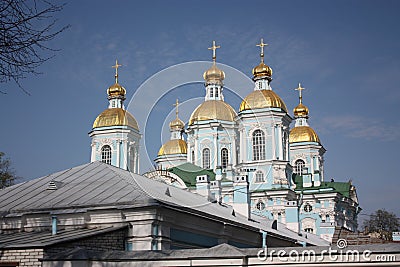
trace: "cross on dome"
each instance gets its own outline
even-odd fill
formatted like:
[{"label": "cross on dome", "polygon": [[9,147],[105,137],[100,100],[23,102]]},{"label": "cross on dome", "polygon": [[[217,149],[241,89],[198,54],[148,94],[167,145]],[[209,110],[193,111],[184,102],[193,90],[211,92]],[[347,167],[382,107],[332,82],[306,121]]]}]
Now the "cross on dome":
[{"label": "cross on dome", "polygon": [[122,66],[123,65],[118,64],[118,63],[117,59],[116,62],[114,66],[111,67],[114,68],[115,68],[115,80],[117,84],[118,82],[118,68]]},{"label": "cross on dome", "polygon": [[301,105],[302,102],[302,90],[306,89],[304,88],[302,88],[300,82],[298,85],[298,88],[295,88],[296,91],[299,91],[299,99]]},{"label": "cross on dome", "polygon": [[176,113],[175,111],[176,115],[176,118],[178,118],[179,108],[179,101],[180,100],[176,99],[176,103],[172,105],[176,107]]},{"label": "cross on dome", "polygon": [[261,38],[260,44],[255,45],[259,47],[260,47],[261,53],[260,51],[261,62],[264,62],[264,47],[268,45],[269,44],[267,44],[263,42],[263,38]]},{"label": "cross on dome", "polygon": [[213,55],[212,58],[215,64],[216,58],[216,49],[220,48],[219,44],[218,46],[216,46],[216,42],[214,40],[213,43],[212,47],[209,47],[208,49],[213,51]]}]

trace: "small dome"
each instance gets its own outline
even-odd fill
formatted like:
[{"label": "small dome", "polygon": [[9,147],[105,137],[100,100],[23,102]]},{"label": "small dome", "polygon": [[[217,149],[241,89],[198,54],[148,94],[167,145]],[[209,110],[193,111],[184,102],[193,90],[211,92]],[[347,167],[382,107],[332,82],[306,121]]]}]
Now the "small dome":
[{"label": "small dome", "polygon": [[185,140],[179,139],[173,139],[175,140],[170,140],[164,144],[163,144],[158,153],[158,156],[166,155],[181,154],[187,154],[187,144]]},{"label": "small dome", "polygon": [[103,111],[96,119],[93,124],[93,128],[105,127],[112,126],[129,126],[139,131],[139,128],[136,119],[127,111],[121,108],[111,108]]},{"label": "small dome", "polygon": [[293,109],[294,115],[296,118],[299,117],[307,117],[309,113],[309,111],[308,107],[304,105],[301,103]]},{"label": "small dome", "polygon": [[293,128],[290,132],[289,137],[289,143],[308,142],[315,142],[320,144],[320,140],[318,136],[314,130],[311,127],[307,126],[298,126]]},{"label": "small dome", "polygon": [[267,108],[280,108],[286,112],[287,114],[287,108],[284,102],[283,101],[274,91],[270,90],[264,90],[266,89],[262,90],[255,90],[247,96],[246,97],[241,103],[240,107],[240,111]]},{"label": "small dome", "polygon": [[233,122],[237,115],[234,109],[228,104],[223,101],[219,100],[208,100],[199,105],[193,112],[191,116],[189,121],[189,125],[192,125],[196,121],[216,120],[227,121]]},{"label": "small dome", "polygon": [[222,82],[225,78],[225,73],[216,66],[215,63],[214,63],[211,68],[204,72],[203,77],[207,84],[208,83],[213,83],[222,84]]},{"label": "small dome", "polygon": [[267,65],[263,62],[261,62],[258,66],[254,67],[252,71],[254,78],[267,76],[270,77],[272,76],[272,69]]},{"label": "small dome", "polygon": [[169,123],[169,126],[172,131],[176,130],[180,130],[184,129],[185,124],[184,123],[184,122],[177,117],[178,118],[176,118],[172,121]]},{"label": "small dome", "polygon": [[115,83],[115,84],[109,87],[107,91],[109,98],[120,97],[118,98],[123,98],[125,99],[126,92],[125,88],[120,85],[119,83]]}]

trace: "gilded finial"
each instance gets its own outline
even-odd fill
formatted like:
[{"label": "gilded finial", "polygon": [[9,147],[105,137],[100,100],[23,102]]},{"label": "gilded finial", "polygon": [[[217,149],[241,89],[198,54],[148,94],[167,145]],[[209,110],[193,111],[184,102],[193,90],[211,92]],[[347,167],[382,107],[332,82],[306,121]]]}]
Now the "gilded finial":
[{"label": "gilded finial", "polygon": [[118,68],[122,66],[123,65],[119,65],[117,59],[116,62],[114,66],[111,67],[114,68],[115,68],[115,83],[118,83]]},{"label": "gilded finial", "polygon": [[176,116],[176,118],[178,118],[179,108],[179,102],[177,98],[175,104],[172,105],[176,107],[176,112],[175,110]]},{"label": "gilded finial", "polygon": [[212,45],[213,46],[208,48],[209,50],[213,50],[213,54],[212,58],[215,65],[216,59],[216,49],[220,48],[220,46],[216,46],[216,42],[214,40]]},{"label": "gilded finial", "polygon": [[299,91],[299,99],[301,105],[302,103],[302,90],[306,89],[304,88],[302,88],[300,82],[298,85],[298,88],[295,88],[295,90]]},{"label": "gilded finial", "polygon": [[261,48],[259,49],[261,50],[260,53],[261,61],[263,64],[264,60],[264,46],[265,46],[269,45],[263,42],[263,38],[261,38],[261,40],[260,44],[255,45]]}]

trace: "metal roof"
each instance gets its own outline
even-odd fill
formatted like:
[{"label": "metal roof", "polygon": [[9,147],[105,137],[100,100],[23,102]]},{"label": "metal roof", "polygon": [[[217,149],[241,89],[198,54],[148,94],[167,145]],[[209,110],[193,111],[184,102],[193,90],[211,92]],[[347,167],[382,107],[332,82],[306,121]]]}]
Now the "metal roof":
[{"label": "metal roof", "polygon": [[[93,162],[19,184],[0,190],[0,216],[15,216],[19,214],[48,212],[53,213],[83,212],[88,209],[103,208],[122,208],[149,205],[166,205],[170,208],[174,208],[208,217],[212,219],[234,224],[249,229],[266,231],[270,234],[294,241],[300,241],[318,245],[327,245],[327,242],[311,234],[300,236],[279,223],[278,230],[272,228],[272,221],[253,215],[251,220],[237,213],[233,216],[232,207],[228,205],[209,202],[205,197],[182,189],[159,182],[101,162]],[[53,189],[55,184],[58,189]],[[52,190],[48,189],[50,184]]]},{"label": "metal roof", "polygon": [[62,230],[58,231],[56,235],[52,235],[51,231],[26,232],[12,233],[8,234],[2,233],[0,236],[0,249],[9,248],[39,248],[57,244],[67,242],[102,234],[126,228],[126,226],[114,227],[109,227],[89,229],[76,229]]}]

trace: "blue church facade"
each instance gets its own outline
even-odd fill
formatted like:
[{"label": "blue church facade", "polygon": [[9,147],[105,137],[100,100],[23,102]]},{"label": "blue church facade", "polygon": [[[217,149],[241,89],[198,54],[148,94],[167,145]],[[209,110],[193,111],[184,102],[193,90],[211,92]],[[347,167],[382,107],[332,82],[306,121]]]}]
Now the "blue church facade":
[{"label": "blue church facade", "polygon": [[[336,227],[343,227],[354,232],[357,228],[357,215],[360,209],[355,188],[350,182],[324,181],[324,156],[325,150],[318,135],[308,124],[309,108],[303,104],[302,89],[300,83],[296,89],[299,93],[299,104],[293,110],[292,118],[285,103],[272,89],[272,70],[264,61],[264,48],[266,44],[261,40],[260,45],[260,63],[252,70],[254,87],[244,99],[237,109],[225,102],[223,93],[225,74],[216,64],[216,49],[221,48],[214,43],[209,49],[213,51],[213,62],[211,67],[203,73],[205,92],[204,102],[194,109],[187,125],[179,118],[177,101],[176,119],[170,122],[171,139],[161,147],[156,158],[157,170],[143,174],[149,178],[163,180],[169,184],[195,192],[211,200],[231,205],[234,211],[250,218],[255,215],[283,224],[294,232],[305,232],[315,234],[331,243]],[[124,109],[125,89],[118,84],[118,64],[116,64],[116,83],[108,89],[109,107],[96,120],[90,133],[92,140],[92,161],[102,161],[138,174],[140,131],[134,117]]]}]

